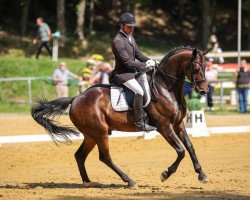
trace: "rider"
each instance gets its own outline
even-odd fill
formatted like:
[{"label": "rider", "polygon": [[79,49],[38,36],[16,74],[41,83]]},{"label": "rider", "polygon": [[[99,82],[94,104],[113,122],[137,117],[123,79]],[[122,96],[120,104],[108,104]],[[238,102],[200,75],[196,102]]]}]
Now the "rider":
[{"label": "rider", "polygon": [[134,101],[133,106],[136,123],[135,123],[139,131],[151,131],[156,130],[156,128],[147,124],[144,120],[143,99],[144,92],[142,88],[136,79],[139,76],[146,78],[146,74],[142,75],[142,71],[149,67],[155,67],[156,63],[155,61],[150,59],[144,55],[140,52],[133,36],[132,35],[135,25],[136,27],[136,22],[134,16],[130,13],[122,13],[119,20],[120,29],[118,33],[115,37],[112,44],[112,49],[115,59],[115,67],[113,73],[114,80],[119,83],[124,85],[135,93]]}]

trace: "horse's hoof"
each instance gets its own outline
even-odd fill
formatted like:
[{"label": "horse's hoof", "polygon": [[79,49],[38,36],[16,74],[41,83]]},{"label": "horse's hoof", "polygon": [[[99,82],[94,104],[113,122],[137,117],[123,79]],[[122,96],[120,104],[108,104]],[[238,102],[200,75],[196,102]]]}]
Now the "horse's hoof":
[{"label": "horse's hoof", "polygon": [[139,189],[138,188],[137,184],[133,182],[129,182],[131,183],[128,183],[128,188],[135,190]]},{"label": "horse's hoof", "polygon": [[161,175],[161,180],[162,182],[166,181],[169,177],[170,176],[167,171],[163,171]]},{"label": "horse's hoof", "polygon": [[207,177],[204,173],[200,174],[199,173],[198,180],[202,183],[207,183],[208,182]]},{"label": "horse's hoof", "polygon": [[97,187],[101,187],[103,185],[98,182],[84,182],[83,185],[85,188]]}]

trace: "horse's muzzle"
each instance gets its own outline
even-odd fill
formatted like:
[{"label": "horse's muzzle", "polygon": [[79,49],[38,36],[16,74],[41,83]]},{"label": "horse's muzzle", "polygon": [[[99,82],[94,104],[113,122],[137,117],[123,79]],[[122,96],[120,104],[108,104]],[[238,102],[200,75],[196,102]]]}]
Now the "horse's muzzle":
[{"label": "horse's muzzle", "polygon": [[207,90],[204,88],[200,88],[196,86],[195,89],[196,92],[201,95],[204,95],[208,93],[208,87]]},{"label": "horse's muzzle", "polygon": [[207,92],[204,90],[200,90],[199,93],[201,95],[205,95]]}]

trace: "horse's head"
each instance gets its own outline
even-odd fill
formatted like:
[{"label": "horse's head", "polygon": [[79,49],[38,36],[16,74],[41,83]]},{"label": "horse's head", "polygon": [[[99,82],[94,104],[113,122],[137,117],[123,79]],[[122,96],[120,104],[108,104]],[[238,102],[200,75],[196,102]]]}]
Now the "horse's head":
[{"label": "horse's head", "polygon": [[188,65],[186,69],[185,76],[190,80],[194,87],[196,92],[202,95],[205,95],[208,91],[208,85],[206,81],[205,74],[206,64],[204,56],[209,52],[207,51],[202,52],[195,49],[193,49]]},{"label": "horse's head", "polygon": [[163,58],[160,64],[159,72],[166,78],[169,78],[176,82],[181,83],[179,84],[184,84],[184,80],[186,76],[191,82],[194,87],[196,92],[202,95],[206,94],[208,91],[208,85],[206,81],[205,74],[206,63],[204,57],[208,52],[208,51],[201,52],[196,49],[194,49],[190,47],[178,47],[171,50],[168,55]]}]

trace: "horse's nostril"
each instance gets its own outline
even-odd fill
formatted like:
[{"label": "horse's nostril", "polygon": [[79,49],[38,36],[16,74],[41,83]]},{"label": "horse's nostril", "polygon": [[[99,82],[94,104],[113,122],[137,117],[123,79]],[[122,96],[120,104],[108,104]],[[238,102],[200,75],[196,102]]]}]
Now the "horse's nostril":
[{"label": "horse's nostril", "polygon": [[199,93],[201,94],[199,95],[205,95],[206,94],[205,90],[201,90]]}]

